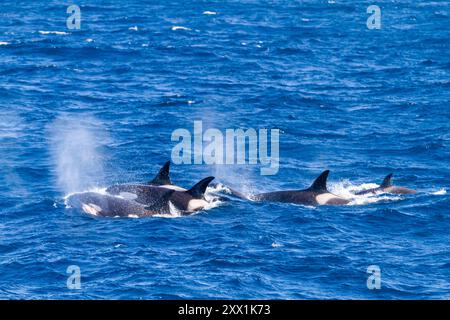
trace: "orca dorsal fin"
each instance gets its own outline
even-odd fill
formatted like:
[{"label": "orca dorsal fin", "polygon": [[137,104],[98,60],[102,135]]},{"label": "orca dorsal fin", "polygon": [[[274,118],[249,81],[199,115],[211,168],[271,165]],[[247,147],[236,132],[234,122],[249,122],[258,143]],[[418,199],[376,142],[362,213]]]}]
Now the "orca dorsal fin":
[{"label": "orca dorsal fin", "polygon": [[167,161],[163,166],[155,177],[152,181],[148,182],[148,184],[153,185],[170,185],[172,184],[169,176],[170,166],[170,161]]},{"label": "orca dorsal fin", "polygon": [[203,199],[204,194],[209,184],[209,183],[215,178],[211,176],[206,178],[205,178],[200,181],[196,184],[190,189],[186,191],[184,191],[193,197],[193,198],[198,199]]},{"label": "orca dorsal fin", "polygon": [[327,171],[322,172],[315,180],[309,189],[309,190],[314,191],[319,191],[328,192],[327,189],[327,179],[330,171],[329,170],[325,170]]},{"label": "orca dorsal fin", "polygon": [[390,185],[391,187],[391,178],[392,180],[393,173],[391,173],[385,177],[381,185],[380,186],[380,187],[385,188],[389,187]]}]

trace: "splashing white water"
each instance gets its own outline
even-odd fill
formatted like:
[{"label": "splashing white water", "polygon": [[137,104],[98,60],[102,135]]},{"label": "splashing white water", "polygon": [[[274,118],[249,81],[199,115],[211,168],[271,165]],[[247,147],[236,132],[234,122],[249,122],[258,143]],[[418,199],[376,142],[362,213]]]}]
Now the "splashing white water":
[{"label": "splashing white water", "polygon": [[447,193],[446,189],[442,188],[441,189],[435,192],[430,193],[433,195],[446,195]]},{"label": "splashing white water", "polygon": [[103,164],[104,160],[104,155],[101,149],[108,141],[108,136],[102,128],[100,122],[91,117],[76,117],[62,116],[50,125],[48,132],[50,136],[50,150],[58,185],[66,194],[94,188],[100,186],[104,180]]},{"label": "splashing white water", "polygon": [[334,183],[330,183],[328,188],[330,192],[334,194],[349,200],[351,202],[347,205],[365,205],[380,202],[395,201],[403,199],[397,195],[384,194],[376,193],[371,193],[360,195],[355,195],[356,192],[379,187],[379,185],[372,183],[365,183],[358,185],[346,180],[340,182]]},{"label": "splashing white water", "polygon": [[205,193],[204,197],[208,204],[205,206],[203,210],[208,210],[219,206],[223,203],[217,195],[219,192],[223,191],[223,185],[215,185],[214,187],[208,186],[205,192]]}]

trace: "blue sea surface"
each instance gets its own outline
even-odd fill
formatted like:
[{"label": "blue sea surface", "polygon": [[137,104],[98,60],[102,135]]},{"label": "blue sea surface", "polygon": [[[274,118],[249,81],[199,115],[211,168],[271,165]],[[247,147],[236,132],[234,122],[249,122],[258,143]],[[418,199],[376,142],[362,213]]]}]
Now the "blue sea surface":
[{"label": "blue sea surface", "polygon": [[[450,299],[450,290],[450,42],[450,1],[394,0],[362,1],[324,0],[298,1],[155,1],[79,1],[82,22],[79,31],[66,26],[68,1],[1,1],[0,12],[0,299]],[[192,216],[173,218],[157,217],[134,219],[95,218],[65,205],[64,198],[72,192],[106,187],[115,183],[151,180],[164,162],[171,159],[173,131],[181,127],[192,132],[195,120],[202,121],[204,129],[280,129],[280,167],[277,175],[261,176],[260,165],[172,165],[171,181],[186,188],[210,174],[216,177],[215,181],[246,193],[305,188],[325,169],[330,169],[329,190],[347,196],[350,189],[380,183],[384,176],[393,171],[395,184],[418,190],[414,196],[383,195],[365,198],[351,205],[310,207],[298,205],[243,201],[232,197]],[[381,29],[367,28],[367,7],[376,3],[381,9]],[[369,290],[367,268],[373,264],[381,269],[381,289]],[[69,289],[67,268],[73,264],[81,270],[81,289]]]}]

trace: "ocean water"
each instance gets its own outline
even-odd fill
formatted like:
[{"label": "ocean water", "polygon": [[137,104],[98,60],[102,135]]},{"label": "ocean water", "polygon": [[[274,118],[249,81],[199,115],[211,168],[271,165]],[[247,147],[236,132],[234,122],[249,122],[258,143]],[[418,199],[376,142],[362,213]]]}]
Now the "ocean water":
[{"label": "ocean water", "polygon": [[[280,1],[80,1],[81,21],[80,30],[68,29],[66,8],[73,2],[3,0],[0,9],[0,299],[233,299],[450,299],[450,168],[450,58],[450,1]],[[384,195],[358,198],[351,205],[311,207],[287,204],[255,203],[228,198],[192,216],[175,218],[107,219],[94,218],[64,205],[64,197],[73,192],[106,187],[114,183],[150,180],[172,153],[171,133],[180,127],[192,131],[194,120],[202,121],[204,128],[276,128],[280,129],[280,167],[277,175],[261,176],[259,165],[172,165],[172,181],[187,188],[207,175],[214,175],[222,187],[208,190],[208,195],[231,187],[249,193],[307,187],[320,172],[330,168],[329,190],[347,197],[350,191],[379,183],[386,174],[394,172],[394,183],[420,191],[410,196]],[[381,29],[367,29],[367,7],[373,3],[381,7]],[[376,264],[381,270],[381,289],[369,290],[367,267]],[[69,289],[67,268],[72,265],[80,267],[81,289]]]}]

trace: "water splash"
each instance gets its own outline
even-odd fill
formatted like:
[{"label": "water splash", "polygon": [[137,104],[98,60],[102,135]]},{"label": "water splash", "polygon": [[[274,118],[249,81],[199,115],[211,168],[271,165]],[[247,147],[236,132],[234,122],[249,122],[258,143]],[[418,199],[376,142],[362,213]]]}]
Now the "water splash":
[{"label": "water splash", "polygon": [[351,201],[348,205],[365,205],[380,202],[393,201],[397,201],[403,198],[397,195],[375,193],[371,193],[360,195],[355,195],[355,193],[365,190],[379,187],[379,185],[372,183],[355,184],[347,180],[333,183],[330,183],[329,188],[328,188],[330,192]]},{"label": "water splash", "polygon": [[440,190],[430,193],[433,195],[446,195],[447,193],[446,189],[442,188]]},{"label": "water splash", "polygon": [[219,206],[224,203],[223,202],[217,194],[223,191],[223,185],[217,185],[213,186],[208,186],[205,192],[205,193],[204,197],[208,204],[202,209],[204,210],[208,210]]},{"label": "water splash", "polygon": [[50,126],[48,131],[50,144],[50,151],[57,183],[58,187],[67,194],[94,188],[103,184],[104,180],[104,175],[103,164],[105,160],[103,149],[110,139],[99,121],[92,117],[88,117],[84,116],[61,116],[54,121]]}]

